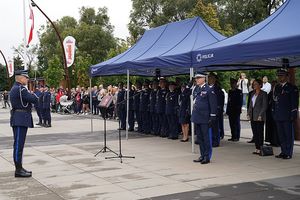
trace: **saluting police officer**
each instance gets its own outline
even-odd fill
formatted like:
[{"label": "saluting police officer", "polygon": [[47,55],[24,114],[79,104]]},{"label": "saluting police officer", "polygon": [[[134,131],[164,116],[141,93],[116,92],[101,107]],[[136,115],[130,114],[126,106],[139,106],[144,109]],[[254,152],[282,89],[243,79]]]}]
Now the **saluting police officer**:
[{"label": "saluting police officer", "polygon": [[177,113],[179,109],[178,98],[178,93],[174,90],[176,89],[176,85],[175,82],[170,82],[169,85],[169,91],[166,95],[166,112],[165,112],[167,119],[169,129],[168,130],[168,138],[174,140],[178,139],[178,134],[179,132],[178,127],[179,122]]},{"label": "saluting police officer", "polygon": [[192,113],[191,120],[195,125],[195,131],[197,135],[197,141],[199,142],[200,152],[200,157],[193,162],[200,162],[201,164],[205,164],[209,163],[212,155],[212,138],[211,134],[213,134],[209,130],[212,124],[212,122],[216,120],[217,112],[217,100],[216,95],[212,89],[208,85],[205,81],[207,75],[203,73],[199,73],[195,75],[196,83],[198,87],[194,90],[195,96],[193,109]]},{"label": "saluting police officer", "polygon": [[140,95],[140,107],[139,107],[141,119],[141,128],[142,132],[146,134],[150,134],[151,132],[150,114],[149,110],[150,104],[150,94],[149,81],[147,80],[145,80],[143,84],[143,88]]},{"label": "saluting police officer", "polygon": [[159,125],[158,129],[161,137],[167,137],[168,133],[168,127],[167,118],[165,112],[166,101],[165,98],[168,91],[167,92],[166,83],[166,79],[162,77],[161,76],[159,83],[160,88],[157,93],[156,98],[156,107],[155,105],[157,116],[158,114]]},{"label": "saluting police officer", "polygon": [[33,121],[31,112],[32,110],[32,105],[38,102],[38,98],[35,94],[31,94],[26,87],[28,83],[29,76],[27,71],[21,70],[23,71],[15,71],[15,79],[16,81],[11,89],[10,95],[10,99],[12,106],[10,124],[13,130],[14,138],[14,146],[13,157],[16,170],[15,171],[15,177],[32,177],[32,172],[28,171],[23,168],[22,163],[23,150],[27,133],[28,127],[33,128]]},{"label": "saluting police officer", "polygon": [[273,115],[277,128],[281,149],[281,153],[275,158],[291,159],[293,154],[294,136],[294,132],[293,121],[297,119],[298,113],[299,99],[299,92],[297,87],[288,82],[288,71],[285,69],[278,69],[277,74],[279,84],[276,85],[273,94],[274,104],[273,111]]},{"label": "saluting police officer", "polygon": [[41,87],[36,87],[34,94],[39,98],[37,103],[34,104],[35,109],[37,113],[39,120],[39,122],[35,125],[40,125],[41,127],[42,123],[42,118],[41,109],[39,103],[40,97],[42,93],[42,91]]},{"label": "saluting police officer", "polygon": [[216,95],[217,101],[218,110],[217,111],[217,118],[216,120],[212,122],[212,129],[213,133],[212,138],[212,146],[214,147],[218,147],[220,144],[221,133],[221,129],[223,130],[222,135],[223,133],[222,138],[224,137],[223,115],[224,103],[224,94],[222,90],[217,81],[218,79],[217,75],[216,74],[211,72],[208,76],[208,81],[209,87],[213,90]]},{"label": "saluting police officer", "polygon": [[44,116],[43,118],[44,122],[43,126],[47,128],[47,127],[51,127],[51,114],[50,110],[51,106],[50,107],[51,101],[51,93],[49,92],[49,88],[46,84],[44,88],[43,99],[43,112]]},{"label": "saluting police officer", "polygon": [[159,131],[158,129],[159,125],[158,116],[155,109],[156,100],[156,96],[158,91],[158,82],[157,80],[153,80],[152,83],[152,88],[149,99],[150,99],[150,108],[151,126],[151,132],[155,135],[159,135]]}]

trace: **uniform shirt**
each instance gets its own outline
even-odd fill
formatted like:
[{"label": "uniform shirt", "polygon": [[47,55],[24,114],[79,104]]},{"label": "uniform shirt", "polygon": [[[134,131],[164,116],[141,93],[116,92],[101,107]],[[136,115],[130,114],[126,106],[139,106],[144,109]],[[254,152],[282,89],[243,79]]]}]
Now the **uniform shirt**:
[{"label": "uniform shirt", "polygon": [[156,103],[155,107],[156,113],[162,114],[160,113],[165,113],[165,106],[166,102],[165,98],[167,93],[167,91],[165,88],[163,89],[158,90],[156,97]]},{"label": "uniform shirt", "polygon": [[135,111],[139,111],[140,103],[140,98],[141,90],[137,90],[134,94],[134,109]]},{"label": "uniform shirt", "polygon": [[174,91],[171,91],[166,94],[166,112],[165,110],[166,115],[177,115],[177,110],[179,109],[178,100],[178,93]]},{"label": "uniform shirt", "polygon": [[220,86],[215,84],[215,85],[210,86],[212,90],[213,90],[216,95],[217,99],[218,111],[222,113],[223,113],[224,104],[224,100],[225,98],[224,93],[221,88]]},{"label": "uniform shirt", "polygon": [[35,94],[31,94],[27,89],[26,87],[21,84],[17,82],[16,82],[11,89],[10,94],[10,99],[12,107],[10,122],[10,126],[14,126],[33,127],[33,121],[31,113],[32,105],[33,104],[37,103],[38,99],[38,98]]},{"label": "uniform shirt", "polygon": [[282,84],[277,84],[274,90],[273,95],[274,105],[273,110],[273,114],[274,120],[279,121],[288,121],[293,120],[297,118],[299,102],[299,92],[297,87],[287,82],[288,83]]},{"label": "uniform shirt", "polygon": [[236,114],[236,115],[241,113],[241,111],[243,100],[242,91],[238,89],[233,89],[235,90],[229,90],[228,95],[228,100],[226,114],[229,115]]},{"label": "uniform shirt", "polygon": [[140,111],[149,111],[150,97],[149,99],[150,95],[150,89],[146,88],[148,89],[144,89],[141,91],[140,98],[140,108],[139,106]]},{"label": "uniform shirt", "polygon": [[44,92],[42,99],[43,97],[43,104],[42,105],[43,109],[47,109],[50,108],[51,98],[51,93],[49,91],[45,91],[47,92]]},{"label": "uniform shirt", "polygon": [[[134,92],[135,91],[131,90],[129,92],[129,110],[134,110],[134,98],[133,100],[134,96],[133,98],[134,94]],[[126,90],[124,99],[128,100],[127,99],[127,94],[128,90]],[[126,102],[126,108],[127,106],[127,100]]]},{"label": "uniform shirt", "polygon": [[123,110],[126,108],[125,105],[125,100],[124,102],[125,96],[125,90],[122,89],[118,91],[117,96],[117,107],[118,111]]},{"label": "uniform shirt", "polygon": [[217,100],[216,95],[212,89],[206,84],[204,84],[204,85],[194,90],[195,96],[193,110],[192,114],[191,121],[197,124],[208,124],[209,122],[211,117],[216,117],[217,113]]},{"label": "uniform shirt", "polygon": [[189,88],[185,88],[181,93],[179,96],[179,100],[178,100],[180,108],[180,113],[190,113],[190,100],[191,90]]}]

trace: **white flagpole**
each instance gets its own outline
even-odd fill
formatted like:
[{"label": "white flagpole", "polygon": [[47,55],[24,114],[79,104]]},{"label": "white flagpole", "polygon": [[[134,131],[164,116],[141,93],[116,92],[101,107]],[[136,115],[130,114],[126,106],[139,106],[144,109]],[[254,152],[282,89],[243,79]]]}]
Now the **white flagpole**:
[{"label": "white flagpole", "polygon": [[[191,133],[192,149],[192,153],[195,153],[195,127],[194,123],[191,123]],[[193,101],[193,91],[190,97],[190,104],[191,106],[190,105],[191,112],[192,114],[194,104]],[[194,75],[194,69],[192,68],[190,68],[190,79],[191,81]]]},{"label": "white flagpole", "polygon": [[25,0],[23,0],[23,16],[24,20],[23,18],[24,26],[24,70],[27,70],[28,69],[27,62],[27,44],[26,37],[27,39],[26,28],[26,15],[25,4]]}]

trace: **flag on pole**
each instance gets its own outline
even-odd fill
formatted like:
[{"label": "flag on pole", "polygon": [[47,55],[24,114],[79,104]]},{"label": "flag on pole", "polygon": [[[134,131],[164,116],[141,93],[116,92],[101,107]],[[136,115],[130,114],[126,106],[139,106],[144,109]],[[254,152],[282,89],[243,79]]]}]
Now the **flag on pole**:
[{"label": "flag on pole", "polygon": [[74,37],[70,36],[68,36],[64,39],[63,43],[65,50],[67,65],[67,67],[69,67],[74,63],[75,55],[75,50],[76,46],[75,45],[76,41]]},{"label": "flag on pole", "polygon": [[9,58],[8,59],[8,64],[7,68],[9,73],[9,77],[12,77],[14,74],[14,60]]},{"label": "flag on pole", "polygon": [[34,15],[32,7],[31,7],[29,3],[30,14],[29,18],[31,21],[30,33],[29,34],[27,45],[28,46],[32,40],[33,36],[34,24]]}]

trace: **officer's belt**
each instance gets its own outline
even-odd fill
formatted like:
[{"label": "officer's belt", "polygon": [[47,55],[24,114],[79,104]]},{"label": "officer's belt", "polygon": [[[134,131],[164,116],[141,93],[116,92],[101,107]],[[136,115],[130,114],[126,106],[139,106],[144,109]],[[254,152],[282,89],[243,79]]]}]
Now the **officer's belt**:
[{"label": "officer's belt", "polygon": [[19,109],[12,109],[13,112],[31,112],[31,110]]}]

